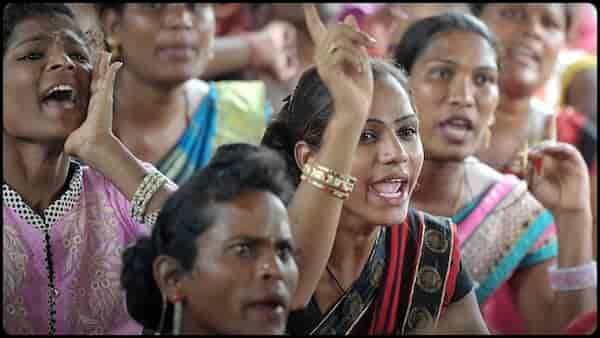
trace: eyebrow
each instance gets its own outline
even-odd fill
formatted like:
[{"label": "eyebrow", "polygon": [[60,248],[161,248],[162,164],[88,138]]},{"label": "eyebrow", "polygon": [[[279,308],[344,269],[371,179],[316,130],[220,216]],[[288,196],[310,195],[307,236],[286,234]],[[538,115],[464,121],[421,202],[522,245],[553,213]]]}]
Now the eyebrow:
[{"label": "eyebrow", "polygon": [[[415,119],[413,120],[418,121],[418,118],[416,114],[411,114],[404,116],[397,119],[392,122],[395,124],[402,122],[406,120]],[[368,123],[370,122],[380,124],[385,124],[385,122],[381,120],[373,118],[368,118],[366,122]]]},{"label": "eyebrow", "polygon": [[[15,48],[28,43],[40,42],[42,41],[49,40],[53,37],[46,33],[41,33],[36,35],[29,37],[19,42],[15,46]],[[81,44],[83,48],[88,48],[86,41],[77,34],[71,31],[67,31],[66,35],[67,39],[74,43]]]},{"label": "eyebrow", "polygon": [[[456,62],[451,60],[445,59],[431,59],[426,61],[427,62],[438,62],[451,64],[456,66],[460,65]],[[498,68],[493,66],[484,65],[482,66],[477,66],[476,69],[496,70],[498,70]]]}]

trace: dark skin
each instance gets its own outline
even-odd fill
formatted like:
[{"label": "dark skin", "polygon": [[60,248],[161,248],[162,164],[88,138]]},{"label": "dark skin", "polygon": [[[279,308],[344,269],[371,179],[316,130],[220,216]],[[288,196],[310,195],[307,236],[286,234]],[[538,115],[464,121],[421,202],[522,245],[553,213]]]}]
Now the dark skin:
[{"label": "dark skin", "polygon": [[181,334],[283,334],[292,298],[298,282],[298,270],[293,254],[294,249],[287,212],[281,200],[271,193],[263,191],[246,191],[231,201],[216,204],[216,222],[196,239],[197,255],[192,271],[183,272],[177,260],[168,256],[159,256],[154,263],[154,276],[162,292],[173,302],[177,289],[185,299]]},{"label": "dark skin", "polygon": [[199,78],[212,56],[215,21],[212,6],[207,4],[170,4],[148,3],[146,4],[125,4],[122,14],[109,9],[101,19],[105,34],[114,38],[120,43],[121,56],[125,65],[119,75],[116,94],[116,109],[114,132],[137,156],[146,161],[156,163],[166,155],[181,137],[194,110],[208,91],[208,84],[201,82],[200,88],[189,88],[186,84],[187,80]]},{"label": "dark skin", "polygon": [[505,165],[513,160],[522,147],[529,134],[541,135],[541,131],[531,130],[528,126],[528,117],[532,108],[530,101],[537,89],[544,85],[551,76],[559,53],[566,43],[566,10],[562,4],[491,4],[484,7],[481,18],[496,36],[503,51],[502,59],[502,71],[500,75],[500,100],[496,115],[496,122],[492,128],[492,137],[490,147],[480,150],[477,155],[482,160],[498,170],[503,170]]},{"label": "dark skin", "polygon": [[[40,16],[29,18],[18,24],[9,39],[3,59],[3,86],[4,90],[3,115],[3,179],[25,199],[26,203],[40,213],[64,192],[71,154],[75,155],[108,178],[130,200],[147,171],[139,162],[112,134],[112,100],[114,77],[121,64],[117,63],[110,65],[110,54],[102,52],[93,56],[75,22],[66,16],[60,15],[56,17]],[[74,103],[43,100],[48,90],[57,85],[69,85],[72,89]],[[152,198],[148,206],[148,212],[156,211],[177,187],[167,183]]]},{"label": "dark skin", "polygon": [[[305,15],[311,36],[317,47],[315,59],[319,74],[327,86],[334,100],[335,111],[327,127],[318,150],[301,141],[296,144],[295,157],[300,168],[312,157],[320,164],[339,172],[357,177],[357,184],[349,199],[344,202],[318,189],[306,182],[301,182],[288,209],[294,224],[294,236],[299,239],[300,263],[311,266],[318,278],[313,287],[309,283],[297,295],[303,306],[314,294],[321,309],[328,309],[341,295],[331,276],[325,272],[325,265],[329,266],[345,289],[356,280],[367,259],[381,224],[401,224],[405,219],[411,193],[414,189],[423,159],[421,142],[418,136],[418,122],[407,93],[397,81],[389,76],[373,82],[372,74],[367,67],[367,46],[373,43],[360,37],[356,20],[349,15],[344,23],[325,28],[313,5],[305,5]],[[487,333],[473,291],[460,301],[451,304],[438,323],[443,331]],[[405,186],[397,192],[393,183],[380,184],[383,177],[406,177]],[[320,238],[307,240],[306,234],[317,223],[319,227]]]},{"label": "dark skin", "polygon": [[[436,37],[417,59],[411,70],[411,86],[422,121],[421,130],[426,154],[420,186],[416,192],[413,201],[416,207],[428,212],[451,217],[464,205],[502,178],[497,171],[471,157],[483,141],[483,131],[490,123],[498,101],[498,73],[494,50],[482,37],[469,32],[449,32]],[[549,287],[547,267],[556,262],[561,266],[573,266],[587,263],[591,258],[591,241],[586,232],[591,231],[591,211],[589,205],[589,183],[584,162],[577,150],[568,144],[551,142],[537,147],[528,155],[533,159],[543,158],[543,168],[541,173],[528,175],[530,191],[545,207],[553,212],[558,231],[560,252],[557,260],[551,260],[516,272],[513,285],[517,290],[518,308],[531,332],[559,332],[575,315],[594,307],[593,289],[570,292],[555,292]],[[449,116],[466,116],[472,120],[472,130],[462,130],[446,126]]]},{"label": "dark skin", "polygon": [[[417,109],[420,113],[421,130],[425,153],[425,160],[420,182],[414,201],[416,207],[437,215],[452,216],[457,212],[456,208],[465,204],[500,178],[498,173],[484,165],[473,161],[465,164],[464,159],[474,154],[483,142],[485,130],[493,122],[495,109],[498,103],[498,72],[495,52],[486,40],[474,33],[459,31],[454,31],[441,34],[432,40],[416,61],[411,70],[411,84]],[[472,126],[462,128],[458,123],[462,120]]]}]

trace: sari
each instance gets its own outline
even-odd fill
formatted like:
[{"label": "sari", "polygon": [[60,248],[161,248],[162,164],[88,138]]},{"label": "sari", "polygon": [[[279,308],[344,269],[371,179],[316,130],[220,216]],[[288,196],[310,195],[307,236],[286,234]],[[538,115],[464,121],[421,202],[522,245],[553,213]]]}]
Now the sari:
[{"label": "sari", "polygon": [[[167,155],[156,164],[158,170],[180,185],[195,173],[197,169],[204,167],[208,162],[214,150],[223,144],[237,142],[259,144],[272,112],[266,100],[266,90],[264,84],[258,81],[223,81],[219,82],[211,82],[209,90],[198,106],[188,126],[175,146],[169,151]],[[192,80],[191,85],[195,85]]]},{"label": "sari", "polygon": [[517,291],[511,283],[516,272],[551,259],[558,254],[556,232],[553,217],[528,191],[526,183],[511,175],[504,175],[502,180],[494,184],[455,215],[452,220],[457,224],[462,259],[476,286],[476,294],[482,313],[490,332],[506,334],[526,332],[524,322],[520,317],[514,300]]},{"label": "sari", "polygon": [[314,334],[333,334],[337,335],[358,334],[401,334],[436,323],[449,304],[462,298],[471,290],[472,285],[461,265],[455,226],[448,218],[436,217],[410,209],[404,224],[390,226],[381,231],[373,247],[368,260],[359,277],[353,284],[325,313],[321,312],[313,295],[306,308],[291,312],[288,319],[287,332],[293,335]]}]

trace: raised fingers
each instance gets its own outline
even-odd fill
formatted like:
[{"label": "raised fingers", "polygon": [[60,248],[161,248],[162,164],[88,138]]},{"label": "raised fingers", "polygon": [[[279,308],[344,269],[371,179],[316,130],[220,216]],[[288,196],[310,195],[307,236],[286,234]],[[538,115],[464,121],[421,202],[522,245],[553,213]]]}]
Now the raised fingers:
[{"label": "raised fingers", "polygon": [[306,25],[312,40],[316,45],[325,38],[327,31],[323,23],[320,18],[316,8],[314,4],[303,4]]}]

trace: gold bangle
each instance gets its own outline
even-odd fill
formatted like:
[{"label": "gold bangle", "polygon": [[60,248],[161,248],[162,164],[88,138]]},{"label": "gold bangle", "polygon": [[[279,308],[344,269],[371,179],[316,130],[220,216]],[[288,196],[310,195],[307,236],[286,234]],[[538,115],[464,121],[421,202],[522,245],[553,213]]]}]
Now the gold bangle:
[{"label": "gold bangle", "polygon": [[340,174],[331,169],[318,165],[314,164],[314,160],[311,159],[304,165],[303,170],[303,174],[310,178],[315,179],[330,187],[343,192],[350,193],[353,191],[356,178],[349,175]]},{"label": "gold bangle", "polygon": [[348,198],[350,193],[341,191],[329,186],[322,183],[303,174],[301,176],[301,181],[305,181],[319,189],[325,191],[329,193],[333,196],[340,199],[344,200]]}]

